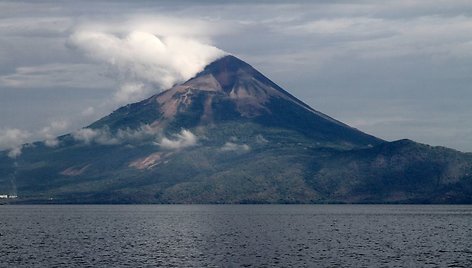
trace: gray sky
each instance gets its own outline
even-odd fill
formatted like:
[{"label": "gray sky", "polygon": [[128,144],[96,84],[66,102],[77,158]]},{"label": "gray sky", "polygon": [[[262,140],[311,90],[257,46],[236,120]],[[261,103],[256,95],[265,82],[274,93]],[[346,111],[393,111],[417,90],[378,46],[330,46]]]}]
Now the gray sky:
[{"label": "gray sky", "polygon": [[215,1],[120,1],[3,1],[0,6],[0,147],[7,148],[14,143],[45,139],[83,127],[125,103],[136,101],[157,92],[168,85],[182,80],[223,51],[233,54],[248,62],[275,82],[314,108],[361,130],[387,140],[406,138],[433,145],[440,145],[472,152],[472,4],[470,0],[324,1],[240,1],[236,4],[219,4]]}]

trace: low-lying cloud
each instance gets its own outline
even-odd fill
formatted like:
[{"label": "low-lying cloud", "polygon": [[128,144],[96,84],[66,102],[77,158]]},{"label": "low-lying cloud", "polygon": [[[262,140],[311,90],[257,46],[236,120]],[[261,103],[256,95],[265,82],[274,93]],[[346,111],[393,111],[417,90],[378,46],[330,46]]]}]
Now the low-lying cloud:
[{"label": "low-lying cloud", "polygon": [[41,136],[44,138],[44,144],[49,147],[55,147],[59,145],[59,141],[57,138],[57,134],[66,130],[69,124],[65,121],[54,121],[50,123],[50,125],[43,128],[40,131]]},{"label": "low-lying cloud", "polygon": [[119,144],[120,140],[114,137],[113,136],[108,128],[104,127],[106,128],[97,129],[85,128],[75,131],[72,135],[75,140],[80,141],[86,144],[90,144],[95,143],[103,145],[110,145]]},{"label": "low-lying cloud", "polygon": [[239,144],[231,142],[227,142],[219,149],[222,151],[248,151],[251,149],[249,145],[245,144]]},{"label": "low-lying cloud", "polygon": [[148,140],[153,140],[158,136],[160,135],[160,130],[149,125],[149,124],[145,124],[135,129],[127,128],[123,129],[119,129],[116,134],[116,138],[123,142],[127,141],[130,142],[140,142]]},{"label": "low-lying cloud", "polygon": [[161,148],[169,150],[176,150],[197,145],[198,138],[190,130],[182,129],[180,133],[175,134],[169,138],[163,136],[160,128],[155,128],[147,124],[145,124],[135,129],[127,128],[120,129],[113,133],[108,127],[98,128],[100,129],[83,128],[72,133],[72,137],[77,141],[81,142],[88,145],[93,144],[106,145],[129,144],[136,144],[149,142],[159,146]]},{"label": "low-lying cloud", "polygon": [[42,137],[44,145],[48,147],[55,147],[59,145],[59,140],[57,139],[57,135],[65,131],[69,125],[67,121],[57,120],[59,121],[53,121],[48,125],[44,127],[39,130],[31,132],[15,128],[10,128],[0,129],[0,150],[5,149],[9,150],[8,156],[12,158],[16,158],[21,155],[23,148],[32,136]]},{"label": "low-lying cloud", "polygon": [[8,155],[11,158],[15,158],[21,155],[23,145],[28,139],[32,134],[26,131],[14,128],[8,128],[6,129],[0,129],[0,149],[5,149],[9,150]]},{"label": "low-lying cloud", "polygon": [[185,129],[181,129],[183,130],[178,134],[175,134],[173,138],[171,139],[164,137],[158,145],[162,148],[165,149],[176,150],[197,145],[197,141],[198,141],[197,137],[190,131]]}]

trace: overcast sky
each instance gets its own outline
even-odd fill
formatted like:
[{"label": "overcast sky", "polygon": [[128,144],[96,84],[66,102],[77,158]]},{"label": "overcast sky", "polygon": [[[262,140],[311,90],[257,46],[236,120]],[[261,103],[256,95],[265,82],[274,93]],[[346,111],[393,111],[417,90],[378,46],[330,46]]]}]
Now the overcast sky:
[{"label": "overcast sky", "polygon": [[466,0],[327,1],[240,1],[236,4],[219,4],[214,1],[2,1],[0,5],[0,147],[5,148],[14,143],[45,139],[79,129],[124,104],[136,101],[156,93],[174,83],[184,80],[200,69],[208,62],[225,53],[234,54],[252,65],[275,82],[314,108],[363,131],[387,140],[407,138],[423,143],[446,146],[463,151],[472,151],[472,1]]}]

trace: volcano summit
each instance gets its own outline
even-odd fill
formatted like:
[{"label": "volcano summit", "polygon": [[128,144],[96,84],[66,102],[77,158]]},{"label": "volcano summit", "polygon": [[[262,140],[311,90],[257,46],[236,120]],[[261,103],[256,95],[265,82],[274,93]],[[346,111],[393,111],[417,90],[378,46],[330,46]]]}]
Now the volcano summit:
[{"label": "volcano summit", "polygon": [[248,64],[233,56],[225,56],[210,64],[193,78],[140,102],[124,106],[87,127],[70,134],[59,137],[57,147],[48,147],[43,141],[24,146],[22,155],[15,159],[9,159],[6,152],[0,152],[0,193],[20,196],[14,202],[92,203],[472,203],[472,155],[441,147],[433,147],[406,140],[387,142],[362,132],[313,109],[278,86]]}]

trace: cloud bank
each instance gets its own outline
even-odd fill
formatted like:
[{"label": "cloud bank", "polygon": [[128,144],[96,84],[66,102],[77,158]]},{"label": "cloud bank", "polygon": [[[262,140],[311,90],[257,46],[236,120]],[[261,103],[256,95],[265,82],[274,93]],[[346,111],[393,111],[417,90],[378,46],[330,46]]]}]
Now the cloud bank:
[{"label": "cloud bank", "polygon": [[68,126],[68,122],[64,121],[53,121],[48,125],[39,130],[32,132],[15,128],[8,128],[0,129],[0,150],[4,149],[9,150],[8,155],[11,158],[16,158],[21,155],[23,148],[32,136],[42,137],[44,145],[51,147],[55,147],[59,145],[59,140],[57,139],[57,135],[65,131]]},{"label": "cloud bank", "polygon": [[125,143],[138,143],[146,141],[154,141],[160,134],[159,129],[154,128],[147,124],[145,124],[135,129],[127,128],[117,130],[116,133],[112,133],[108,127],[98,128],[100,129],[84,128],[80,129],[72,133],[72,137],[77,141],[82,142],[88,145],[93,143],[103,145],[113,145]]},{"label": "cloud bank", "polygon": [[151,127],[150,125],[143,125],[136,129],[119,129],[116,133],[112,133],[108,127],[104,127],[99,129],[83,128],[72,133],[72,137],[77,141],[81,142],[87,145],[93,144],[106,145],[114,145],[128,143],[134,143],[151,142],[163,149],[170,150],[177,150],[197,145],[198,137],[191,132],[190,130],[182,129],[180,133],[174,134],[171,138],[163,137],[159,129]]}]

